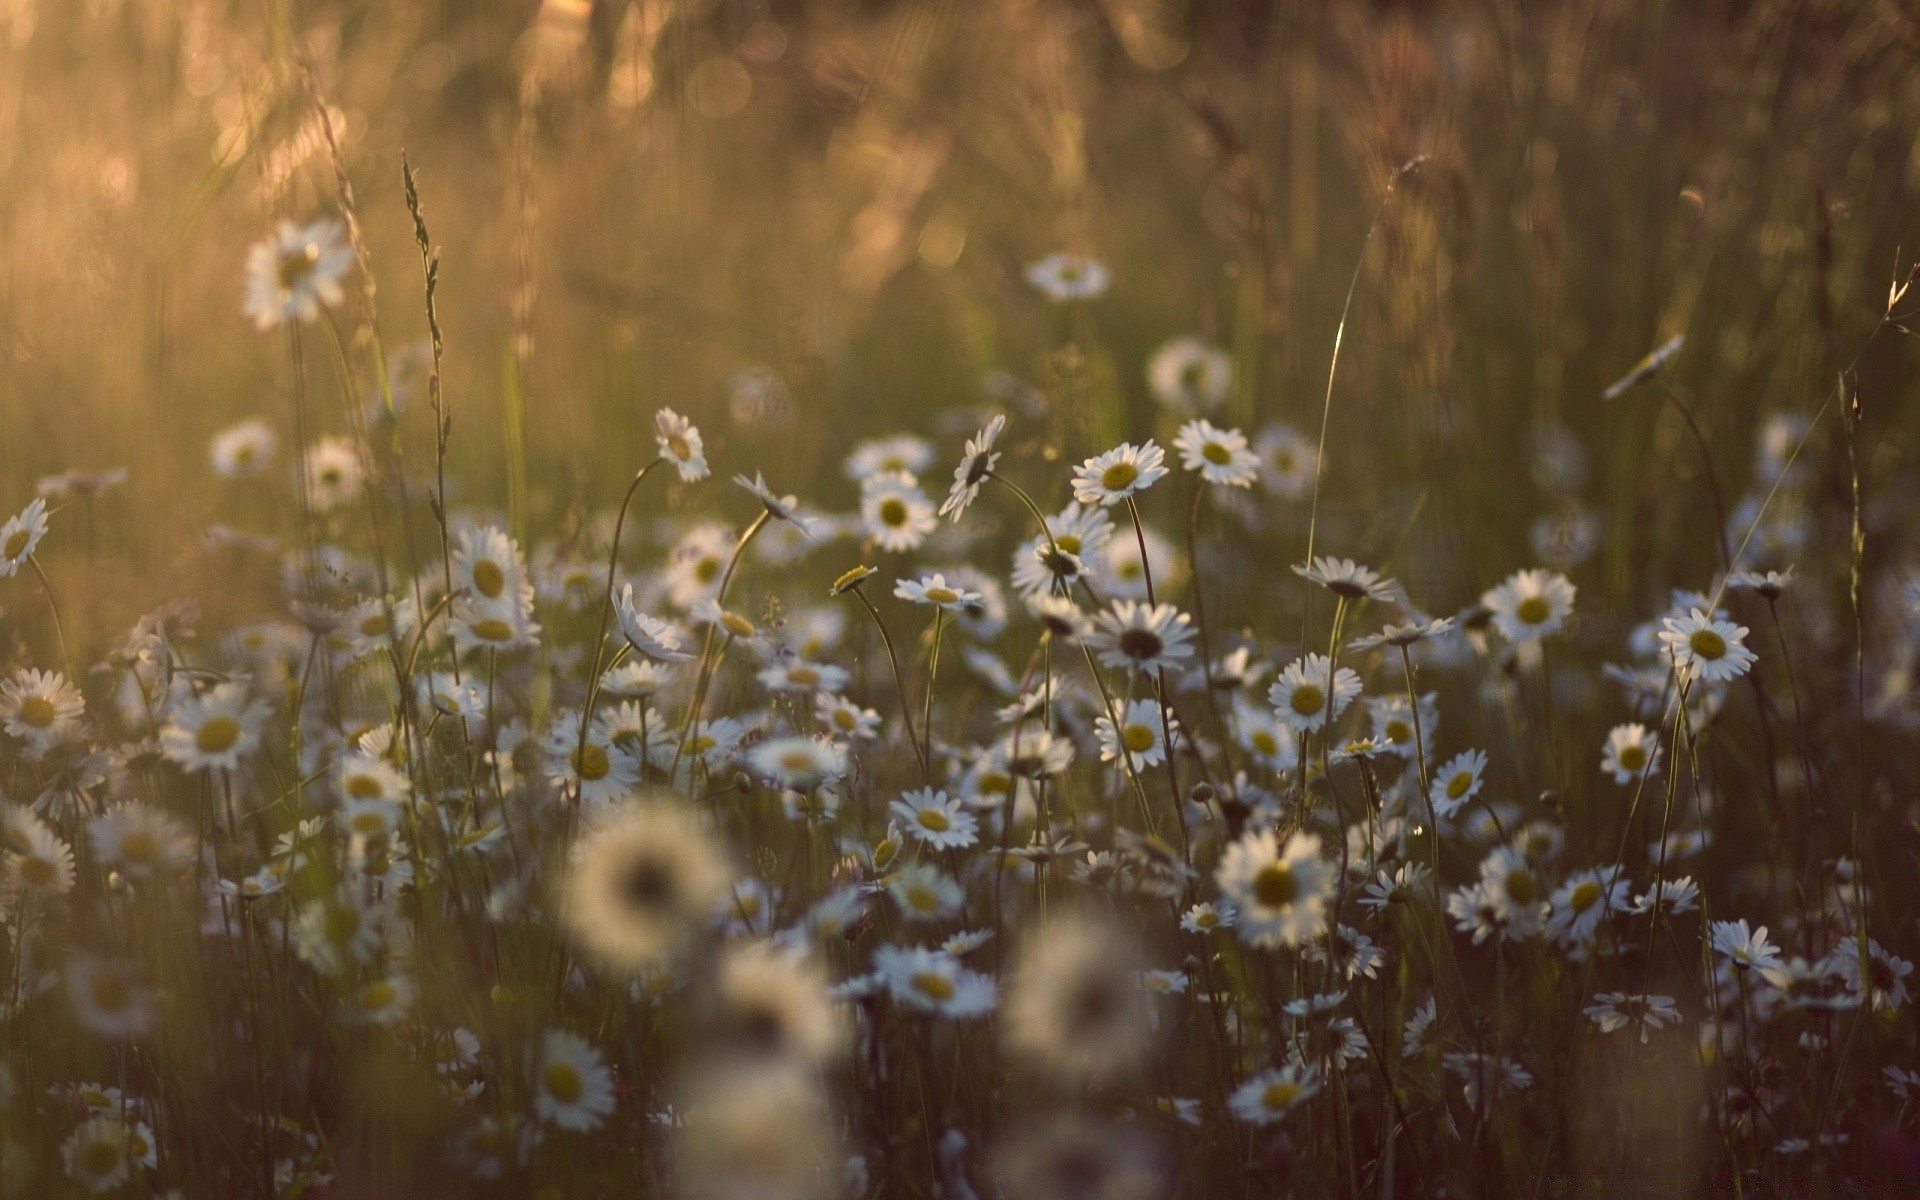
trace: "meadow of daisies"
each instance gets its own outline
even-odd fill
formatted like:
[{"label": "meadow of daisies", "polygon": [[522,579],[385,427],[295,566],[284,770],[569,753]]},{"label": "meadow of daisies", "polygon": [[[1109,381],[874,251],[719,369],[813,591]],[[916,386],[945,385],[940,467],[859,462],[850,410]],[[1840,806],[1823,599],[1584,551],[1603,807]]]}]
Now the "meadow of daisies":
[{"label": "meadow of daisies", "polygon": [[0,2],[0,506],[0,1196],[1137,1199],[1179,1196],[1904,1196],[1920,1188],[1915,868],[1920,846],[1920,417],[1914,409],[1919,99],[1912,25],[1896,11],[1785,3],[1677,15],[1599,0],[1555,9],[1008,4],[40,4]]}]

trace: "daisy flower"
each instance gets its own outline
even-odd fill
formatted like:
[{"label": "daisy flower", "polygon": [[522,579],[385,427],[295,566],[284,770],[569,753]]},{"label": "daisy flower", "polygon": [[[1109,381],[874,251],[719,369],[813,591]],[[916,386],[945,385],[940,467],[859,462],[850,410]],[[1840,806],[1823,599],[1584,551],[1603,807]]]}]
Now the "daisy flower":
[{"label": "daisy flower", "polygon": [[970,1019],[987,1015],[997,1004],[997,987],[989,977],[962,966],[957,958],[942,951],[921,947],[905,948],[885,944],[874,951],[873,964],[879,982],[896,1001],[915,1009],[953,1019]]},{"label": "daisy flower", "polygon": [[1658,635],[1677,671],[1683,676],[1694,676],[1709,682],[1723,682],[1745,674],[1758,657],[1743,644],[1748,628],[1719,620],[1696,607],[1684,617],[1668,617],[1663,620],[1664,630]]},{"label": "daisy flower", "polygon": [[1233,372],[1232,358],[1226,351],[1192,336],[1182,336],[1164,343],[1149,356],[1146,370],[1149,387],[1160,404],[1178,412],[1212,411],[1226,400],[1231,385]]},{"label": "daisy flower", "polygon": [[702,435],[690,420],[670,408],[662,408],[655,413],[656,442],[661,456],[671,461],[683,482],[698,482],[710,473],[705,457]]},{"label": "daisy flower", "polygon": [[1028,604],[1035,617],[1052,637],[1070,642],[1080,640],[1092,633],[1094,626],[1092,621],[1069,597],[1058,595],[1031,597]]},{"label": "daisy flower", "polygon": [[908,791],[889,805],[890,811],[904,825],[911,838],[937,849],[962,849],[978,841],[978,820],[972,812],[966,810],[961,801],[942,790],[923,788]]},{"label": "daisy flower", "polygon": [[44,499],[36,498],[20,513],[8,519],[0,528],[0,578],[12,577],[35,551],[48,529],[47,506]]},{"label": "daisy flower", "polygon": [[1164,451],[1150,439],[1140,446],[1127,443],[1088,459],[1074,470],[1072,484],[1076,500],[1083,504],[1110,507],[1149,488],[1168,473],[1164,463]]},{"label": "daisy flower", "polygon": [[1630,911],[1636,915],[1644,915],[1652,911],[1657,903],[1660,910],[1670,915],[1678,915],[1698,909],[1699,887],[1688,875],[1677,879],[1661,881],[1649,892],[1635,896]]},{"label": "daisy flower", "polygon": [[938,516],[949,516],[957,523],[966,510],[977,500],[981,484],[999,462],[1000,454],[994,447],[1006,424],[1005,414],[996,414],[975,438],[968,441],[961,459],[953,474],[953,482],[948,495],[938,511]]},{"label": "daisy flower", "polygon": [[1681,1016],[1668,996],[1620,993],[1597,993],[1595,1003],[1584,1008],[1583,1013],[1593,1020],[1603,1034],[1637,1026],[1643,1046],[1649,1041],[1649,1030],[1680,1023]]},{"label": "daisy flower", "polygon": [[1795,570],[1791,565],[1782,570],[1770,570],[1763,572],[1736,570],[1727,577],[1726,585],[1729,589],[1751,591],[1770,601],[1777,601],[1789,588],[1795,578]]},{"label": "daisy flower", "polygon": [[1608,866],[1604,868],[1583,870],[1565,880],[1551,897],[1547,934],[1564,946],[1584,946],[1592,941],[1600,924],[1607,916],[1627,910],[1628,883],[1619,867]]},{"label": "daisy flower", "polygon": [[11,896],[29,895],[42,898],[63,895],[73,888],[76,876],[72,849],[42,821],[26,809],[10,811],[6,835],[6,846],[11,852],[7,859],[5,894]]},{"label": "daisy flower", "polygon": [[0,718],[6,733],[26,743],[31,757],[38,757],[54,747],[72,739],[81,731],[85,702],[79,691],[62,673],[26,668],[0,684]]},{"label": "daisy flower", "polygon": [[543,748],[546,776],[563,792],[576,792],[580,803],[595,807],[617,803],[629,795],[641,779],[640,764],[630,752],[612,742],[601,729],[589,727],[583,740],[578,713],[564,711],[557,714],[548,730]]},{"label": "daisy flower", "polygon": [[[135,1150],[134,1128],[116,1116],[93,1116],[80,1124],[61,1146],[62,1161],[69,1177],[88,1192],[103,1193],[118,1189],[130,1180],[139,1157]],[[10,1147],[10,1154],[19,1155],[20,1149]]]},{"label": "daisy flower", "polygon": [[1362,689],[1358,674],[1347,668],[1336,669],[1326,655],[1309,654],[1288,665],[1269,689],[1268,700],[1280,720],[1293,730],[1304,733],[1323,728],[1340,715]]},{"label": "daisy flower", "polygon": [[907,919],[917,921],[931,921],[944,919],[958,913],[965,898],[959,883],[929,864],[916,864],[903,869],[888,883],[888,890]]},{"label": "daisy flower", "polygon": [[1008,1055],[1046,1071],[1078,1082],[1113,1077],[1135,1068],[1152,1048],[1150,999],[1139,984],[1138,948],[1118,927],[1084,912],[1049,918],[1026,934],[1001,1013],[1001,1032]]},{"label": "daisy flower", "polygon": [[1109,610],[1095,616],[1095,630],[1085,638],[1086,645],[1096,652],[1103,666],[1151,673],[1167,666],[1176,666],[1192,655],[1194,634],[1189,617],[1168,604],[1154,606],[1121,599]]},{"label": "daisy flower", "polygon": [[894,596],[915,603],[932,605],[950,611],[958,611],[970,603],[977,602],[982,598],[978,593],[966,591],[956,583],[950,583],[942,573],[928,573],[915,580],[903,579],[896,581]]},{"label": "daisy flower", "polygon": [[899,434],[882,438],[864,440],[856,444],[844,462],[842,471],[849,480],[859,484],[881,473],[900,472],[915,477],[933,462],[934,448],[923,438],[909,434]]},{"label": "daisy flower", "polygon": [[209,451],[211,466],[216,475],[224,479],[256,478],[263,472],[270,461],[277,445],[276,435],[268,424],[260,419],[248,419],[221,431],[211,441]]},{"label": "daisy flower", "polygon": [[862,486],[861,517],[867,533],[881,549],[896,553],[908,552],[918,548],[937,527],[936,511],[912,475],[901,470],[867,476]]},{"label": "daisy flower", "polygon": [[1310,1066],[1289,1064],[1270,1069],[1244,1082],[1229,1097],[1229,1107],[1234,1117],[1247,1124],[1262,1126],[1278,1122],[1290,1114],[1294,1108],[1313,1096],[1319,1089],[1317,1070]]},{"label": "daisy flower", "polygon": [[816,718],[835,736],[855,741],[868,740],[878,735],[881,723],[880,714],[875,710],[862,707],[844,696],[821,691],[814,698]]},{"label": "daisy flower", "polygon": [[245,312],[262,331],[292,321],[311,322],[319,316],[322,307],[335,307],[345,299],[341,281],[354,264],[354,251],[342,240],[347,230],[339,220],[328,218],[302,226],[283,220],[272,236],[252,247],[247,262]]},{"label": "daisy flower", "polygon": [[1216,870],[1216,881],[1236,909],[1236,927],[1242,939],[1260,947],[1297,946],[1321,934],[1326,906],[1334,888],[1336,871],[1319,856],[1321,841],[1315,834],[1293,833],[1283,850],[1272,830],[1248,834],[1227,848]]},{"label": "daisy flower", "polygon": [[1103,264],[1087,256],[1062,251],[1054,253],[1029,265],[1024,273],[1028,283],[1056,303],[1095,298],[1105,291],[1109,281],[1109,272]]},{"label": "daisy flower", "polygon": [[1181,930],[1192,933],[1209,933],[1218,929],[1232,928],[1235,924],[1236,914],[1231,904],[1221,901],[1196,903],[1182,915],[1180,922]]},{"label": "daisy flower", "polygon": [[743,475],[736,475],[733,480],[735,484],[752,494],[761,504],[766,513],[776,519],[790,523],[804,535],[810,538],[814,536],[813,521],[800,515],[798,497],[791,495],[782,496],[773,492],[761,473],[757,472],[751,479]]},{"label": "daisy flower", "polygon": [[635,604],[632,584],[624,584],[616,600],[615,610],[623,636],[636,652],[660,663],[677,663],[692,659],[691,641],[683,630],[669,622],[640,611]]},{"label": "daisy flower", "polygon": [[1540,570],[1521,570],[1482,596],[1480,602],[1492,615],[1493,622],[1503,637],[1512,642],[1524,642],[1548,636],[1560,630],[1573,609],[1576,589],[1563,575]]},{"label": "daisy flower", "polygon": [[1738,966],[1761,971],[1777,969],[1783,965],[1778,949],[1769,942],[1765,925],[1751,930],[1745,918],[1737,921],[1712,921],[1710,937],[1713,951]]},{"label": "daisy flower", "polygon": [[161,754],[188,771],[234,770],[258,749],[263,725],[270,710],[264,702],[250,699],[244,683],[231,681],[219,684],[197,696],[190,696],[173,706],[170,718],[160,733]]},{"label": "daisy flower", "polygon": [[1480,864],[1482,895],[1491,903],[1506,936],[1519,940],[1541,929],[1550,913],[1538,874],[1522,853],[1513,847],[1501,846],[1494,849]]},{"label": "daisy flower", "polygon": [[563,1130],[583,1133],[598,1128],[615,1109],[614,1079],[598,1051],[577,1035],[565,1030],[547,1029],[542,1036],[534,1090],[535,1115]]},{"label": "daisy flower", "polygon": [[1305,564],[1296,564],[1291,569],[1296,575],[1326,588],[1345,600],[1351,601],[1365,598],[1383,602],[1395,602],[1400,592],[1395,581],[1349,559],[1322,557]]},{"label": "daisy flower", "polygon": [[154,993],[130,962],[77,954],[69,960],[66,975],[67,993],[77,1018],[83,1026],[104,1037],[117,1039],[141,1037],[151,1029],[158,1016],[158,1004]]},{"label": "daisy flower", "polygon": [[846,669],[833,664],[813,662],[795,658],[761,669],[757,676],[762,685],[773,692],[812,694],[818,692],[834,693],[844,688],[850,678]]},{"label": "daisy flower", "polygon": [[1871,1009],[1876,1012],[1897,1012],[1910,999],[1907,978],[1915,971],[1912,963],[1891,954],[1876,939],[1868,938],[1864,978],[1858,939],[1848,936],[1829,953],[1828,961],[1844,983],[1848,993],[1856,999],[1869,990]]},{"label": "daisy flower", "polygon": [[1638,722],[1616,726],[1609,732],[1601,761],[1601,771],[1611,774],[1617,784],[1626,785],[1645,775],[1651,775],[1659,769],[1661,746],[1657,734]]},{"label": "daisy flower", "polygon": [[805,952],[794,952],[764,941],[729,949],[719,968],[719,1024],[723,1037],[741,1051],[770,1061],[790,1060],[816,1066],[827,1064],[844,1050],[848,1033],[840,1006],[831,995],[825,970]]},{"label": "daisy flower", "polygon": [[1283,499],[1296,500],[1305,498],[1311,492],[1318,465],[1318,452],[1313,442],[1291,427],[1283,424],[1273,424],[1263,430],[1252,446],[1262,465],[1260,481],[1267,490]]},{"label": "daisy flower", "polygon": [[142,802],[133,801],[111,809],[88,823],[88,834],[95,856],[103,866],[118,870],[131,879],[142,880],[175,873],[193,861],[194,845],[192,836],[175,818]]},{"label": "daisy flower", "polygon": [[693,812],[666,801],[633,802],[585,833],[573,848],[559,891],[559,917],[575,939],[607,968],[631,977],[667,961],[700,928],[727,891],[731,874],[721,850]]},{"label": "daisy flower", "polygon": [[[1152,699],[1140,699],[1124,703],[1124,715],[1117,721],[1104,715],[1096,720],[1096,730],[1101,746],[1101,761],[1108,762],[1120,758],[1124,749],[1130,763],[1142,766],[1156,765],[1165,759],[1167,748],[1163,740],[1162,711],[1159,703]],[[1167,716],[1169,728],[1178,729],[1178,722]]]},{"label": "daisy flower", "polygon": [[847,768],[845,751],[832,743],[809,737],[788,736],[768,739],[754,746],[747,756],[748,765],[757,773],[783,787],[807,791],[826,780],[843,775]]},{"label": "daisy flower", "polygon": [[406,974],[395,973],[373,979],[356,989],[346,1000],[347,1018],[351,1023],[371,1027],[388,1027],[398,1022],[410,1013],[416,994],[415,985]]},{"label": "daisy flower", "polygon": [[1482,775],[1489,761],[1485,752],[1478,749],[1470,749],[1454,756],[1433,777],[1428,801],[1441,819],[1450,819],[1480,791],[1483,784]]},{"label": "daisy flower", "polygon": [[1456,617],[1439,618],[1418,618],[1402,624],[1387,624],[1376,634],[1361,637],[1350,643],[1352,649],[1364,652],[1384,647],[1407,648],[1426,640],[1443,636],[1453,630],[1456,624]]},{"label": "daisy flower", "polygon": [[366,471],[357,446],[347,438],[330,436],[322,438],[306,450],[303,467],[310,506],[317,513],[330,512],[353,499],[360,492]]},{"label": "daisy flower", "polygon": [[1222,430],[1202,418],[1184,424],[1172,442],[1186,470],[1199,472],[1207,483],[1243,488],[1249,487],[1258,475],[1260,460],[1249,448],[1246,437],[1237,430]]},{"label": "daisy flower", "polygon": [[1403,863],[1390,874],[1386,868],[1380,868],[1375,879],[1365,885],[1358,903],[1378,913],[1392,906],[1410,902],[1423,888],[1430,873],[1426,866],[1416,863]]}]

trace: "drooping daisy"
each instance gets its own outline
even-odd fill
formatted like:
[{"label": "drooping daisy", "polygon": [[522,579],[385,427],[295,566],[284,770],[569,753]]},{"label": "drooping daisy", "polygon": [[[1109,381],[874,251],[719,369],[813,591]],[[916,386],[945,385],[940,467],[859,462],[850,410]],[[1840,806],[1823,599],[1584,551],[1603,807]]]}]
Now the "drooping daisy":
[{"label": "drooping daisy", "polygon": [[1394,580],[1382,576],[1377,572],[1350,559],[1319,557],[1306,564],[1296,564],[1291,568],[1296,575],[1324,587],[1343,599],[1353,601],[1365,598],[1383,602],[1395,602],[1399,596],[1398,586]]},{"label": "drooping daisy", "polygon": [[613,1078],[598,1051],[576,1034],[564,1030],[548,1029],[542,1035],[539,1055],[535,1063],[533,1106],[537,1117],[563,1130],[583,1132],[598,1128],[615,1109]]},{"label": "drooping daisy", "polygon": [[814,522],[800,514],[798,497],[791,495],[776,494],[767,483],[761,473],[757,472],[752,478],[742,475],[735,475],[733,482],[753,495],[761,504],[766,513],[773,518],[789,523],[809,539],[815,537]]},{"label": "drooping daisy", "polygon": [[1219,429],[1203,418],[1184,424],[1172,444],[1181,456],[1183,467],[1190,471],[1198,471],[1206,482],[1224,486],[1248,488],[1259,473],[1260,459],[1248,448],[1246,436],[1236,429]]},{"label": "drooping daisy", "polygon": [[1602,754],[1601,769],[1612,776],[1616,784],[1626,785],[1658,771],[1661,749],[1657,734],[1638,722],[1615,726],[1610,731]]},{"label": "drooping daisy", "polygon": [[1711,940],[1713,951],[1738,966],[1760,971],[1776,969],[1783,964],[1778,949],[1769,942],[1765,925],[1751,930],[1745,918],[1737,921],[1714,921],[1711,927]]},{"label": "drooping daisy", "polygon": [[0,717],[6,733],[26,743],[29,757],[39,758],[47,751],[74,738],[81,731],[85,705],[80,691],[61,673],[25,668],[0,684]]},{"label": "drooping daisy", "polygon": [[1279,719],[1292,729],[1304,733],[1322,729],[1338,717],[1362,690],[1358,674],[1347,668],[1335,668],[1327,656],[1315,653],[1297,659],[1286,667],[1269,690],[1268,699]]},{"label": "drooping daisy", "polygon": [[1028,283],[1056,303],[1095,298],[1105,291],[1109,281],[1109,272],[1103,263],[1084,255],[1061,250],[1029,265],[1024,273]]},{"label": "drooping daisy", "polygon": [[896,1001],[918,1010],[953,1019],[973,1019],[991,1012],[998,1001],[997,987],[991,978],[962,966],[957,958],[940,950],[918,947],[911,948],[883,945],[874,951],[873,964],[880,983]]},{"label": "drooping daisy", "polygon": [[1763,572],[1736,570],[1727,577],[1726,585],[1729,589],[1751,591],[1769,601],[1777,601],[1788,589],[1794,580],[1795,570],[1791,565],[1782,570],[1770,570]]},{"label": "drooping daisy", "polygon": [[276,435],[268,424],[256,418],[242,421],[218,433],[210,443],[209,452],[212,469],[222,479],[254,478],[262,474],[270,462],[277,445]]},{"label": "drooping daisy", "polygon": [[[1163,736],[1161,705],[1151,698],[1125,702],[1119,721],[1105,715],[1096,719],[1096,731],[1101,747],[1101,761],[1108,762],[1120,758],[1124,749],[1128,762],[1134,767],[1157,765],[1166,758],[1167,749]],[[1178,722],[1167,716],[1168,727],[1178,729]]]},{"label": "drooping daisy", "polygon": [[1516,572],[1500,585],[1483,594],[1480,602],[1492,615],[1493,622],[1503,637],[1512,642],[1524,642],[1552,635],[1560,630],[1573,609],[1577,589],[1563,576],[1552,572],[1528,569]]},{"label": "drooping daisy", "polygon": [[1076,500],[1083,504],[1110,507],[1148,489],[1168,473],[1164,463],[1164,451],[1150,439],[1139,446],[1127,443],[1088,459],[1074,470],[1072,483]]},{"label": "drooping daisy", "polygon": [[1314,1095],[1319,1088],[1317,1070],[1311,1066],[1298,1066],[1291,1063],[1260,1073],[1239,1086],[1228,1099],[1231,1112],[1239,1121],[1258,1126],[1270,1125],[1283,1119],[1299,1105]]},{"label": "drooping daisy", "polygon": [[691,421],[671,408],[662,408],[655,413],[656,442],[661,455],[671,461],[683,482],[696,482],[706,477],[709,472],[701,434]]},{"label": "drooping daisy", "polygon": [[1103,666],[1151,673],[1167,666],[1177,666],[1192,655],[1194,634],[1189,617],[1169,604],[1149,605],[1129,600],[1119,600],[1108,610],[1095,615],[1095,631],[1085,638],[1086,645],[1096,652]]},{"label": "drooping daisy", "polygon": [[1158,347],[1148,359],[1147,372],[1149,387],[1158,402],[1176,412],[1186,413],[1215,410],[1226,400],[1233,376],[1232,358],[1226,351],[1195,337],[1183,336],[1171,340]]},{"label": "drooping daisy", "polygon": [[680,627],[639,610],[634,601],[632,584],[625,584],[616,599],[615,610],[623,636],[636,652],[660,663],[672,663],[690,660],[693,656],[690,639]]},{"label": "drooping daisy", "polygon": [[1216,883],[1236,907],[1236,929],[1243,940],[1262,947],[1297,946],[1319,935],[1324,925],[1326,905],[1335,884],[1336,871],[1320,857],[1321,840],[1313,834],[1294,833],[1283,849],[1272,830],[1251,832],[1227,848],[1215,872]]},{"label": "drooping daisy", "polygon": [[1456,624],[1456,617],[1426,618],[1417,615],[1407,623],[1385,625],[1379,633],[1358,638],[1350,643],[1352,650],[1368,651],[1384,647],[1407,648],[1429,639],[1441,637],[1453,630]]},{"label": "drooping daisy", "polygon": [[938,849],[958,849],[973,845],[978,839],[978,819],[972,812],[967,811],[958,797],[950,797],[946,791],[929,788],[909,790],[889,805],[891,813],[898,818],[913,839]]},{"label": "drooping daisy", "polygon": [[248,257],[245,311],[262,331],[295,320],[309,323],[318,317],[322,308],[336,306],[345,299],[341,281],[354,263],[354,251],[343,239],[347,229],[339,220],[328,218],[302,226],[283,220],[270,237],[252,247]]},{"label": "drooping daisy", "polygon": [[1151,1013],[1146,995],[1137,982],[1140,966],[1137,947],[1118,927],[1088,913],[1055,916],[1027,931],[1002,1010],[1002,1032],[1006,1051],[1015,1058],[1076,1081],[1111,1078],[1135,1068],[1151,1049]]},{"label": "drooping daisy", "polygon": [[980,598],[978,593],[967,591],[956,583],[950,583],[943,574],[936,572],[922,575],[919,579],[901,579],[896,582],[894,596],[911,602],[930,605],[951,611],[958,611],[967,604]]},{"label": "drooping daisy", "polygon": [[1005,414],[996,414],[975,438],[968,441],[961,459],[955,469],[949,494],[939,509],[938,515],[951,517],[956,523],[977,498],[983,481],[992,472],[1001,455],[993,447],[1006,425]]},{"label": "drooping daisy", "polygon": [[1697,606],[1684,617],[1666,617],[1659,637],[1676,669],[1682,676],[1699,678],[1708,682],[1723,682],[1745,674],[1758,657],[1742,641],[1749,631],[1746,627],[1716,619]]},{"label": "drooping daisy", "polygon": [[1637,1028],[1643,1045],[1649,1041],[1650,1030],[1681,1022],[1681,1016],[1669,996],[1613,992],[1596,994],[1594,1003],[1584,1008],[1583,1013],[1593,1020],[1603,1034],[1626,1028]]},{"label": "drooping daisy", "polygon": [[576,940],[607,968],[633,976],[669,960],[693,933],[698,931],[727,890],[731,874],[721,851],[696,816],[673,801],[635,801],[587,832],[573,848],[560,889],[560,918]]},{"label": "drooping daisy", "polygon": [[913,476],[903,471],[890,471],[868,476],[862,485],[861,516],[867,534],[885,551],[904,553],[918,548],[937,527],[936,511]]},{"label": "drooping daisy", "polygon": [[44,499],[36,498],[20,513],[8,519],[0,528],[0,578],[12,577],[32,555],[48,529],[47,506]]}]

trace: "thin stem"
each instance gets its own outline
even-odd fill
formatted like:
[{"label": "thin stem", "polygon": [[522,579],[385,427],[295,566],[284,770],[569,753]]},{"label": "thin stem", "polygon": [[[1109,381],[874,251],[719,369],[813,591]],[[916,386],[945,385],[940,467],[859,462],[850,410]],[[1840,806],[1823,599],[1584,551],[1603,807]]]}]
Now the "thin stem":
[{"label": "thin stem", "polygon": [[27,561],[34,572],[47,599],[58,646],[65,672],[69,678],[73,678],[73,665],[68,649],[59,608],[55,595],[48,579],[35,554],[28,554]]},{"label": "thin stem", "polygon": [[929,751],[923,751],[918,735],[915,730],[908,698],[894,645],[877,608],[860,587],[849,589],[869,614],[879,633],[888,658],[910,744],[922,769],[923,779],[930,784],[931,778]]}]

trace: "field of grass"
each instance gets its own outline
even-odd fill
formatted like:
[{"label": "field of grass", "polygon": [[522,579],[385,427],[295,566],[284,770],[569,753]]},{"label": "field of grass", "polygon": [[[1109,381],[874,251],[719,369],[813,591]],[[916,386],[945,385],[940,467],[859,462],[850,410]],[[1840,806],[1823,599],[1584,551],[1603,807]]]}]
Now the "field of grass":
[{"label": "field of grass", "polygon": [[0,1196],[1149,1200],[1160,1196],[1904,1196],[1919,1193],[1920,505],[1920,10],[1909,0],[1323,0],[0,0],[0,579]]}]

